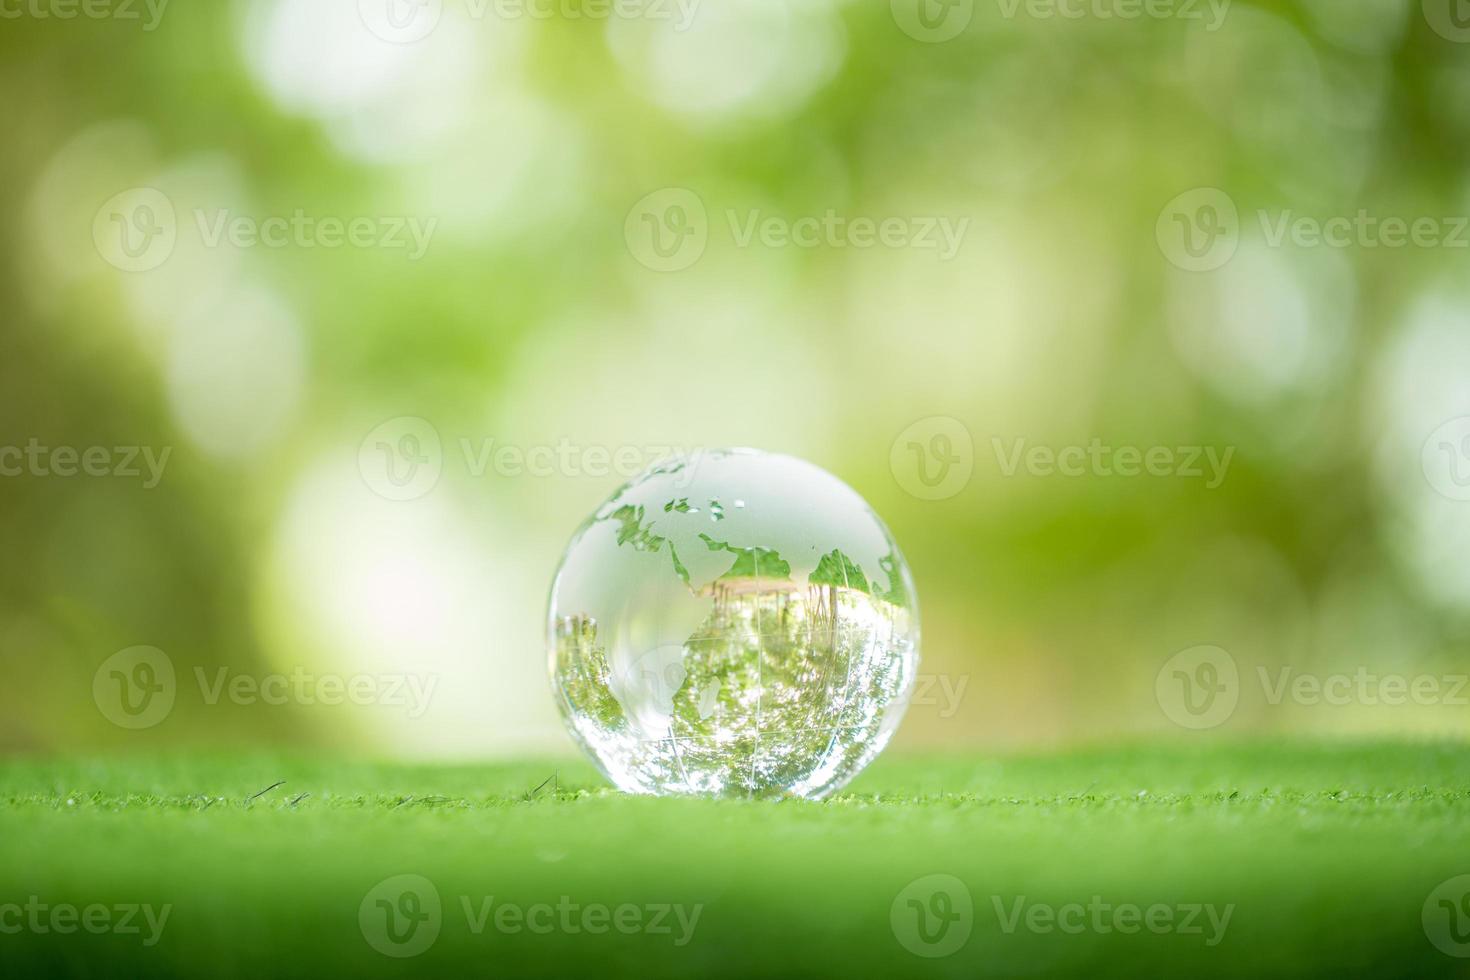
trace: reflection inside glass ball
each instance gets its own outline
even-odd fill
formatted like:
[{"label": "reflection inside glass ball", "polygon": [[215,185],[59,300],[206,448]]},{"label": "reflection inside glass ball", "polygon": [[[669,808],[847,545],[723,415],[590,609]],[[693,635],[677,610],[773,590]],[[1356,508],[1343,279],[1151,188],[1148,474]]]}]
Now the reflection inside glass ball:
[{"label": "reflection inside glass ball", "polygon": [[628,792],[820,798],[843,786],[886,745],[905,708],[917,669],[918,614],[908,570],[887,528],[855,492],[822,469],[798,459],[748,450],[721,450],[661,462],[614,494],[574,536],[553,582],[548,623],[553,685],[570,732],[614,783]]}]

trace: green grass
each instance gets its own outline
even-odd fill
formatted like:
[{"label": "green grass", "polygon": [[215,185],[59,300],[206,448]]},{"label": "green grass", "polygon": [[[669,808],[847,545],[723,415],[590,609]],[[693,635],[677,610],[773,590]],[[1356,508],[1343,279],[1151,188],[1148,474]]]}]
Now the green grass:
[{"label": "green grass", "polygon": [[[822,804],[632,798],[607,790],[586,766],[564,763],[469,766],[390,765],[252,757],[196,757],[0,763],[0,928],[17,920],[4,903],[171,905],[158,942],[147,947],[144,936],[22,930],[0,935],[4,974],[317,976],[883,976],[1423,975],[1465,974],[1470,961],[1447,956],[1428,940],[1420,915],[1437,884],[1470,871],[1470,748],[1446,745],[1184,744],[1005,758],[883,759],[844,795]],[[701,908],[687,944],[672,912],[670,933],[594,933],[554,921],[548,934],[474,928],[470,915],[491,904],[609,906]],[[428,878],[441,898],[441,932],[421,955],[399,959],[375,951],[359,923],[359,908],[378,881],[403,873]],[[969,940],[950,957],[918,958],[899,942],[889,914],[909,882],[935,873],[958,877],[974,900]],[[1201,915],[1203,933],[1100,931],[1096,911],[1073,933],[1028,929],[1024,909],[1095,902],[1113,905],[1232,908],[1222,935]],[[912,922],[911,893],[899,902],[900,923]],[[1007,929],[1020,899],[1023,920]]]}]

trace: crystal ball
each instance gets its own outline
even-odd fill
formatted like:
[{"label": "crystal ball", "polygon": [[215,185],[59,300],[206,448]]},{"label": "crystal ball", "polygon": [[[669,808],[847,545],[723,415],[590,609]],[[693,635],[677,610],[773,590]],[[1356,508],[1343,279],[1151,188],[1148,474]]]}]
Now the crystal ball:
[{"label": "crystal ball", "polygon": [[894,732],[910,697],[918,665],[918,615],[911,574],[889,530],[857,493],[823,469],[797,458],[745,449],[702,452],[659,462],[617,491],[576,531],[552,583],[548,615],[550,670],[556,699],[572,736],[613,783],[629,793],[820,799],[846,784],[880,752]]}]

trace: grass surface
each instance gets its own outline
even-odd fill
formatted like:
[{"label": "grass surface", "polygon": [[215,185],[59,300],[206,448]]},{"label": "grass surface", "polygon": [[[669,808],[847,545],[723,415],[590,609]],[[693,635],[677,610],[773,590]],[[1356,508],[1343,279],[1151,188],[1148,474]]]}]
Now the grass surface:
[{"label": "grass surface", "polygon": [[[1464,975],[1470,963],[1436,949],[1420,916],[1437,885],[1470,870],[1470,748],[1440,745],[1193,744],[1006,758],[882,759],[841,797],[822,804],[630,798],[611,791],[587,768],[567,763],[452,767],[231,757],[0,762],[0,959],[7,975],[425,976],[880,976],[935,977],[1098,975]],[[142,912],[139,934],[57,932],[48,917],[55,906],[131,906],[171,907],[155,944]],[[416,878],[420,926],[401,947],[386,938],[385,900],[398,916],[415,911],[391,876],[420,875],[440,898],[434,920]],[[931,875],[952,875],[970,896],[974,916],[939,929],[939,913],[962,914],[956,882],[919,881]],[[658,929],[624,932],[587,909],[604,906],[630,930],[637,921]],[[39,926],[5,904],[45,903]],[[372,941],[401,953],[428,939],[421,953],[404,959],[379,953]],[[1155,931],[1128,918],[1135,905],[1143,916],[1154,906]],[[926,911],[931,946],[918,936],[918,909]]]}]

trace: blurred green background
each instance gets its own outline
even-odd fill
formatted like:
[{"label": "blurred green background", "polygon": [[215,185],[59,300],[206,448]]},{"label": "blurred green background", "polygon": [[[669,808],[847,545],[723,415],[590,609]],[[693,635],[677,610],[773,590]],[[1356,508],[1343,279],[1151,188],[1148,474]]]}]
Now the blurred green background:
[{"label": "blurred green background", "polygon": [[853,485],[889,524],[912,565],[923,613],[925,679],[895,744],[911,750],[1272,733],[1459,735],[1470,726],[1465,654],[1470,618],[1470,174],[1470,9],[1460,0],[1059,0],[694,0],[615,4],[567,0],[249,0],[196,4],[12,0],[0,9],[4,147],[0,158],[0,658],[0,749],[10,753],[262,743],[434,758],[569,752],[546,681],[543,612],[552,571],[573,529],[628,475],[666,451],[744,444],[809,458]]}]

